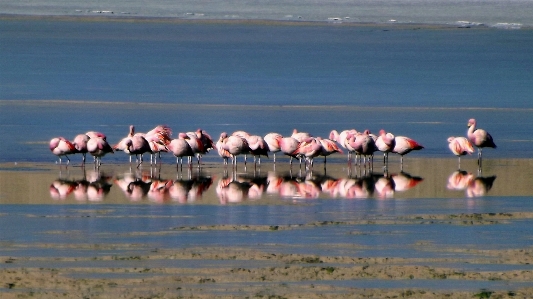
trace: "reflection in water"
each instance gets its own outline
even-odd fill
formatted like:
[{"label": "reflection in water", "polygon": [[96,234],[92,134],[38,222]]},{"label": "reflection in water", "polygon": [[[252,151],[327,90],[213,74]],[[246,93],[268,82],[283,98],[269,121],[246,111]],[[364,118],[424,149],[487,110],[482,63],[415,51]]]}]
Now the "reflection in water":
[{"label": "reflection in water", "polygon": [[112,185],[108,182],[112,178],[106,175],[102,172],[98,171],[90,171],[88,174],[83,167],[83,178],[79,180],[58,179],[52,182],[49,189],[51,197],[55,199],[66,199],[72,192],[76,200],[81,201],[89,200],[90,201],[99,201],[103,200],[104,196],[109,193]]},{"label": "reflection in water", "polygon": [[[392,174],[386,172],[382,174],[376,174],[369,171],[356,176],[349,176],[342,178],[338,178],[322,173],[318,174],[310,171],[299,171],[294,173],[290,170],[283,172],[271,171],[265,174],[258,171],[239,173],[233,169],[228,176],[228,171],[224,170],[223,176],[219,180],[215,191],[220,203],[223,204],[257,200],[267,197],[291,199],[297,200],[323,198],[343,198],[347,199],[366,198],[393,198],[397,192],[402,192],[413,188],[424,180],[419,177],[415,177],[403,172]],[[98,170],[86,172],[83,168],[83,178],[79,180],[67,179],[60,177],[52,182],[49,188],[50,196],[55,199],[67,199],[72,193],[76,200],[102,201],[110,191],[112,185],[110,180],[119,187],[126,198],[133,202],[147,200],[158,203],[170,202],[189,203],[198,201],[214,182],[210,176],[203,175],[200,170],[196,171],[190,169],[184,173],[178,171],[176,180],[162,178],[161,172],[151,168],[149,172],[140,170],[130,171],[114,176],[109,176]],[[472,180],[470,195],[482,194],[484,189],[479,186],[487,186],[485,182],[478,180]]]},{"label": "reflection in water", "polygon": [[477,177],[471,173],[465,172],[467,171],[457,170],[450,175],[448,179],[447,188],[450,190],[464,190],[467,197],[479,197],[483,196],[491,189],[494,182],[497,176],[483,177],[479,176]]},{"label": "reflection in water", "polygon": [[351,177],[338,179],[327,175],[315,175],[311,172],[307,172],[304,176],[300,171],[296,176],[291,172],[283,174],[273,171],[265,177],[260,177],[256,176],[247,178],[242,176],[236,177],[234,173],[232,179],[227,176],[219,180],[217,188],[217,194],[221,203],[237,202],[241,202],[247,199],[257,199],[261,197],[260,193],[293,199],[311,199],[318,198],[325,195],[331,198],[344,198],[348,199],[378,197],[379,198],[390,198],[394,196],[395,192],[400,192],[408,190],[419,184],[423,179],[419,177],[415,177],[403,172],[396,174],[373,175],[369,173],[363,176],[355,178]]},{"label": "reflection in water", "polygon": [[229,177],[226,171],[223,177],[218,182],[216,190],[217,195],[221,204],[233,203],[237,203],[249,200],[259,200],[267,189],[267,177],[255,174],[256,175],[238,175],[234,172],[232,172],[232,178]]},{"label": "reflection in water", "polygon": [[188,178],[184,179],[182,175],[175,181],[171,180],[161,179],[160,174],[157,177],[152,174],[148,175],[141,172],[134,173],[129,172],[120,177],[115,178],[115,182],[123,191],[127,198],[133,201],[138,201],[147,197],[150,201],[161,203],[173,200],[182,203],[189,202],[193,202],[199,199],[206,190],[208,190],[212,183],[212,179],[199,174],[194,176],[189,172]]}]

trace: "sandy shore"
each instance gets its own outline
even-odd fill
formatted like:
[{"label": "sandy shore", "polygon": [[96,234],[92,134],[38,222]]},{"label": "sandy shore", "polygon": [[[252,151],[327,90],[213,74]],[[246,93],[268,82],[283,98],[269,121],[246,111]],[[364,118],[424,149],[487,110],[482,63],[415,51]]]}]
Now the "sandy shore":
[{"label": "sandy shore", "polygon": [[[369,213],[341,219],[333,212],[322,211],[326,218],[310,215],[276,224],[238,223],[244,221],[234,216],[221,224],[210,224],[194,215],[148,214],[151,205],[172,207],[150,199],[147,194],[135,201],[125,196],[116,179],[123,176],[125,165],[104,165],[101,170],[109,174],[110,190],[97,203],[86,198],[80,201],[71,194],[62,199],[54,198],[49,189],[58,179],[76,181],[82,178],[82,168],[72,167],[59,173],[57,165],[3,164],[0,173],[2,183],[0,197],[4,208],[0,214],[0,221],[4,221],[0,252],[0,297],[5,298],[336,298],[527,298],[533,296],[533,272],[528,267],[533,261],[533,249],[527,240],[531,238],[526,231],[516,241],[500,235],[504,243],[489,246],[456,244],[440,245],[426,236],[417,237],[417,232],[432,228],[443,233],[458,232],[464,239],[483,237],[471,232],[474,227],[488,238],[496,238],[494,229],[515,229],[515,225],[528,226],[533,220],[533,212],[526,206],[510,211],[479,212],[452,207],[463,201],[467,207],[491,206],[510,197],[525,198],[518,203],[529,204],[530,188],[520,187],[528,177],[516,177],[515,173],[528,173],[529,160],[500,160],[487,162],[486,176],[496,176],[497,180],[487,194],[492,196],[469,202],[464,191],[447,190],[448,168],[453,174],[454,159],[410,159],[408,166],[413,175],[419,175],[423,180],[410,190],[395,193],[388,201],[380,204],[376,192],[362,202],[384,210],[369,209]],[[202,207],[229,205],[227,212],[243,205],[246,211],[264,210],[273,206],[289,209],[317,204],[303,199],[288,200],[280,194],[264,193],[258,198],[242,197],[240,202],[221,202],[218,193],[227,180],[220,165],[207,164],[204,169],[190,175],[212,179],[212,186],[206,188],[199,198],[190,202],[166,201],[184,207],[198,205]],[[213,240],[203,247],[180,242],[196,236],[203,239],[209,236],[237,238],[247,245],[220,246],[220,240]],[[285,166],[279,164],[275,177],[268,171],[240,170],[234,178],[265,177],[270,183],[286,174]],[[437,212],[410,212],[410,200],[439,200],[445,204]],[[328,167],[328,176],[342,181],[349,177],[343,164],[333,164]],[[157,227],[153,229],[123,226],[114,230],[111,226],[117,221],[134,224],[137,220]],[[373,242],[373,238],[388,238],[396,235],[403,236],[411,241],[401,244]],[[324,200],[331,206],[351,203],[342,198],[333,201],[330,193],[320,192],[317,201]],[[176,169],[165,164],[156,177],[176,178]],[[310,234],[311,243],[290,241],[291,237]],[[26,227],[9,227],[11,217],[21,218]],[[264,241],[245,242],[246,237],[255,238],[258,234],[265,237]],[[170,245],[163,240],[176,240],[180,248]],[[30,236],[20,240],[11,231]],[[424,168],[429,162],[438,166],[431,169]],[[465,197],[447,203],[448,198]],[[465,166],[471,167],[471,161],[465,161]]]}]

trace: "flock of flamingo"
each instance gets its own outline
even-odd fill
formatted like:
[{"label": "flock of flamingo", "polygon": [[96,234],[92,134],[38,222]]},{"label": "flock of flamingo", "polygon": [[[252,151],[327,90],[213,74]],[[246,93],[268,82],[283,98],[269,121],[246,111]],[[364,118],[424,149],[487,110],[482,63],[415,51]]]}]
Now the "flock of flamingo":
[{"label": "flock of flamingo", "polygon": [[[70,162],[68,155],[80,153],[83,155],[82,165],[84,166],[87,152],[93,156],[95,165],[100,166],[102,157],[109,153],[117,151],[122,151],[128,154],[131,162],[132,158],[135,154],[138,168],[143,161],[143,154],[147,153],[151,154],[151,164],[156,163],[162,152],[171,152],[176,158],[176,164],[182,166],[184,157],[188,158],[188,166],[192,167],[192,159],[196,156],[200,166],[202,156],[215,148],[226,166],[230,158],[233,166],[237,165],[237,156],[243,155],[246,164],[246,155],[254,156],[254,163],[260,163],[261,156],[268,157],[268,153],[273,153],[273,162],[276,162],[275,154],[280,152],[289,157],[291,165],[293,158],[299,159],[301,165],[303,160],[307,168],[312,168],[314,158],[323,156],[326,164],[326,157],[335,153],[343,153],[343,149],[347,152],[348,160],[350,164],[352,154],[355,154],[355,164],[372,164],[374,152],[382,152],[384,156],[384,166],[388,165],[388,153],[400,154],[403,167],[403,156],[414,150],[420,150],[425,148],[413,139],[403,136],[396,136],[382,129],[377,136],[366,130],[360,133],[354,129],[341,131],[332,130],[328,138],[314,137],[310,134],[294,129],[292,135],[285,137],[277,133],[268,133],[264,137],[250,134],[244,131],[237,131],[230,135],[225,132],[221,133],[218,141],[214,142],[210,135],[203,130],[199,129],[193,132],[179,133],[177,138],[171,139],[172,131],[168,126],[160,125],[146,133],[135,133],[135,129],[132,124],[128,135],[112,147],[103,133],[91,131],[84,134],[77,135],[72,142],[62,137],[52,138],[49,144],[51,152],[58,157],[60,165],[64,156]],[[482,149],[486,147],[497,148],[491,135],[483,129],[476,128],[476,119],[469,119],[467,137],[448,137],[450,151],[459,158],[459,168],[461,156],[474,153],[474,146],[478,148],[478,164],[481,168],[481,159]]]}]

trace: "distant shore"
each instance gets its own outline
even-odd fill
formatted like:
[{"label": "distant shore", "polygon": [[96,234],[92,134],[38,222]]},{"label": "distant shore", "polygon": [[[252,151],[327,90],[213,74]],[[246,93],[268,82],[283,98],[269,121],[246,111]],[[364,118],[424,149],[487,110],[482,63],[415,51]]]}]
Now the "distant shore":
[{"label": "distant shore", "polygon": [[[461,22],[445,24],[411,23],[404,23],[393,20],[386,22],[361,22],[331,19],[331,20],[316,21],[302,20],[281,20],[259,19],[226,19],[208,18],[202,19],[198,18],[194,19],[190,19],[177,17],[162,17],[140,16],[134,16],[126,14],[119,14],[105,13],[107,14],[83,15],[41,15],[19,14],[0,14],[0,20],[25,20],[29,21],[44,20],[55,21],[98,22],[114,22],[137,23],[162,23],[185,24],[235,24],[258,25],[263,26],[267,25],[274,26],[313,26],[322,25],[326,26],[365,27],[376,27],[385,30],[395,29],[406,30],[429,29],[494,29],[494,26],[487,26],[483,24],[478,24],[466,22],[462,23]],[[533,29],[533,27],[521,26],[521,29]]]}]

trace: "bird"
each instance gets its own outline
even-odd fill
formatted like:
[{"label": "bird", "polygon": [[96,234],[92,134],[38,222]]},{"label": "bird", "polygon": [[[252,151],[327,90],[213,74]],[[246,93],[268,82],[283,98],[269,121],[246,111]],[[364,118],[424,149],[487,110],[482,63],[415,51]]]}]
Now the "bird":
[{"label": "bird", "polygon": [[408,137],[402,136],[395,136],[394,140],[395,144],[394,148],[393,148],[392,152],[400,155],[401,157],[401,169],[403,169],[403,156],[409,153],[414,150],[420,150],[424,148],[423,146],[414,140]]},{"label": "bird", "polygon": [[313,165],[314,158],[322,154],[322,146],[320,142],[319,142],[317,138],[310,137],[299,143],[298,148],[291,154],[293,155],[305,157],[306,163],[306,168],[311,169]]},{"label": "bird", "polygon": [[300,142],[298,141],[292,137],[284,137],[279,140],[280,150],[282,152],[286,155],[290,157],[290,164],[292,167],[292,162],[293,158],[296,158],[300,160],[300,168],[301,166],[301,156],[293,153],[298,149]]},{"label": "bird", "polygon": [[380,151],[384,153],[384,165],[388,165],[388,153],[393,151],[393,150],[395,146],[395,136],[391,133],[389,133],[382,129],[381,131],[380,129],[379,135],[375,142],[378,151]]},{"label": "bird", "polygon": [[73,143],[78,153],[81,153],[83,157],[82,160],[82,165],[84,165],[86,160],[86,155],[88,151],[87,148],[87,143],[90,138],[85,134],[78,134],[73,140],[72,144]]},{"label": "bird", "polygon": [[293,132],[291,136],[299,142],[301,142],[311,137],[312,137],[312,135],[308,133],[304,132],[300,132],[296,129],[293,129]]},{"label": "bird", "polygon": [[262,137],[258,135],[250,135],[249,137],[245,138],[248,144],[250,154],[254,157],[254,165],[256,162],[256,156],[258,159],[258,163],[261,164],[261,156],[265,156],[268,157],[269,147],[268,145]]},{"label": "bird", "polygon": [[119,141],[120,142],[113,146],[113,149],[116,151],[123,151],[129,155],[129,161],[131,165],[132,160],[131,158],[132,154],[130,153],[129,152],[127,148],[127,141],[133,137],[135,133],[135,130],[133,125],[130,125],[129,130],[129,134],[125,137]]},{"label": "bird", "polygon": [[[363,162],[366,166],[367,161],[366,158],[368,155],[368,163],[371,163],[371,158],[376,150],[377,151],[374,138],[370,134],[368,130],[362,133],[358,132],[358,133],[354,135],[350,135],[350,136],[347,142],[354,150],[358,154],[365,157],[364,158]],[[356,163],[357,165],[357,160]]]},{"label": "bird", "polygon": [[67,166],[70,162],[70,160],[67,155],[72,154],[74,154],[78,152],[74,144],[62,137],[55,137],[50,140],[49,147],[53,154],[59,157],[59,164],[63,163],[62,162],[61,157],[64,156],[67,160]]},{"label": "bird", "polygon": [[114,152],[112,148],[108,143],[105,138],[97,137],[93,137],[95,138],[90,138],[88,142],[87,143],[87,149],[90,154],[95,158],[95,165],[100,166],[101,164],[101,158],[107,154],[108,153],[112,153]]},{"label": "bird", "polygon": [[[190,139],[186,133],[180,133],[177,138],[172,140],[167,146],[167,147],[172,153],[176,158],[176,164],[178,167],[178,164],[182,166],[182,161],[183,157],[193,157],[194,153],[192,149],[186,139]],[[188,166],[191,167],[191,163],[188,163]]]},{"label": "bird", "polygon": [[460,159],[462,155],[465,155],[474,153],[475,151],[472,144],[467,138],[463,137],[454,137],[452,136],[447,139],[448,143],[448,145],[453,154],[457,156],[458,158],[458,169],[460,169]]},{"label": "bird", "polygon": [[467,135],[468,139],[473,145],[477,147],[478,151],[478,165],[481,166],[482,156],[482,149],[486,147],[493,148],[497,147],[493,140],[492,136],[486,131],[482,129],[477,129],[476,126],[477,122],[473,118],[468,121],[467,127],[468,125]]},{"label": "bird", "polygon": [[280,149],[279,140],[284,137],[282,135],[278,133],[273,132],[266,134],[263,138],[267,145],[270,152],[273,153],[273,163],[277,162],[276,161],[276,153],[281,151]]},{"label": "bird", "polygon": [[198,166],[200,166],[202,156],[208,153],[211,149],[215,148],[215,144],[212,139],[210,135],[202,129],[198,129],[193,132],[189,132],[185,133],[191,138],[187,139],[197,158],[198,162]]},{"label": "bird", "polygon": [[143,136],[135,134],[135,135],[128,139],[125,144],[126,148],[125,152],[127,152],[131,155],[140,155],[137,166],[138,167],[142,164],[143,160],[143,159],[142,155],[147,152],[150,152],[151,150],[149,143]]},{"label": "bird", "polygon": [[351,154],[355,151],[352,147],[348,145],[347,141],[349,137],[349,136],[357,134],[357,132],[354,128],[349,130],[344,130],[339,133],[337,130],[333,130],[330,132],[329,139],[336,141],[339,145],[347,150],[347,157],[349,163],[351,160]]},{"label": "bird", "polygon": [[318,137],[316,138],[320,144],[322,149],[321,150],[320,156],[324,156],[324,164],[326,164],[326,157],[332,154],[336,153],[340,153],[342,154],[343,152],[337,145],[333,140],[325,138]]},{"label": "bird", "polygon": [[[228,136],[226,132],[222,132],[220,136],[220,141],[221,141],[220,145],[223,150],[228,153],[232,160],[232,164],[235,168],[237,164],[236,157],[241,154],[248,152],[248,145],[246,139],[241,137],[232,135]],[[223,157],[227,162],[227,157]],[[219,153],[220,155],[220,150]]]}]

